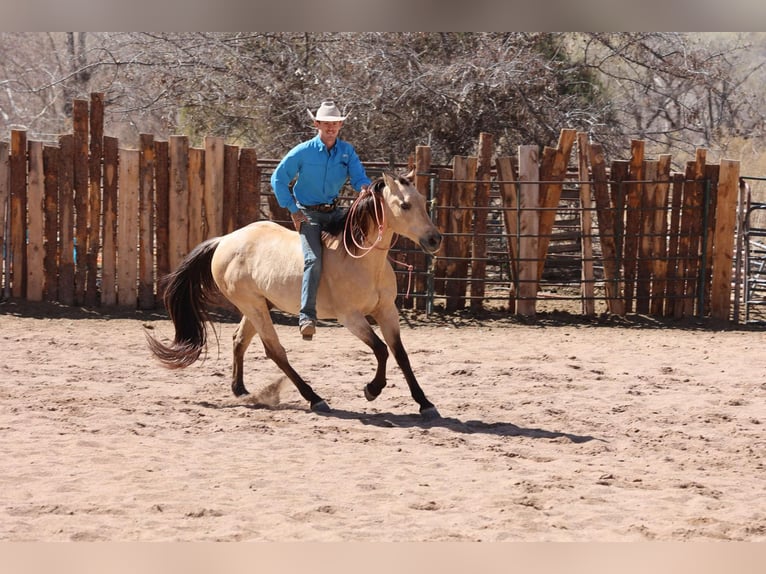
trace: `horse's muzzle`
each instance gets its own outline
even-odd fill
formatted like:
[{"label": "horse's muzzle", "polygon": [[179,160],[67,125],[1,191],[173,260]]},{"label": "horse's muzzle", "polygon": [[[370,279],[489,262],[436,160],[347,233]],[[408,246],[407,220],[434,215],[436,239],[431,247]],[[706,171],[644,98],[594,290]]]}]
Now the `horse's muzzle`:
[{"label": "horse's muzzle", "polygon": [[436,253],[439,249],[441,245],[442,239],[442,234],[437,231],[435,231],[420,240],[420,245],[422,249],[426,252],[430,254]]}]

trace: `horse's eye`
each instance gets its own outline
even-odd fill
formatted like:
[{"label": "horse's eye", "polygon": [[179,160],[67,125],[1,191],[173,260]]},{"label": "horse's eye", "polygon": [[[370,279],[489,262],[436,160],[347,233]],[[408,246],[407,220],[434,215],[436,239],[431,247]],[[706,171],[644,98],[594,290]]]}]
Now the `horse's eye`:
[{"label": "horse's eye", "polygon": [[406,211],[410,209],[411,208],[411,204],[408,202],[402,202],[401,207],[402,210]]}]

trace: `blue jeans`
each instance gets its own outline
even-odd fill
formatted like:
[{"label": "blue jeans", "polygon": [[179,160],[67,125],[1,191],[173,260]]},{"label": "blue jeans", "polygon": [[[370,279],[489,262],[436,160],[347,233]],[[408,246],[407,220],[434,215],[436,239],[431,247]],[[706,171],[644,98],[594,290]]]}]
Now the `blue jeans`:
[{"label": "blue jeans", "polygon": [[342,220],[345,214],[345,209],[337,208],[329,212],[321,212],[305,208],[301,208],[308,221],[301,223],[300,233],[304,259],[304,269],[301,293],[301,307],[299,317],[299,322],[306,319],[317,320],[316,307],[316,298],[322,270],[322,250],[323,246],[321,237],[322,231],[328,227],[331,223]]}]

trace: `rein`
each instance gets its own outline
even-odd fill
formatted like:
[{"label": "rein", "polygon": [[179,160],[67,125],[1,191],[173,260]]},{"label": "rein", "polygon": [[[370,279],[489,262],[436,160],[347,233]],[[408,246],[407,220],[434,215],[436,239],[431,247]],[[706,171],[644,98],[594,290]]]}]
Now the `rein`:
[{"label": "rein", "polygon": [[[348,255],[356,259],[360,259],[366,256],[374,249],[385,249],[377,246],[383,239],[383,232],[385,225],[385,211],[381,201],[377,200],[372,189],[368,187],[365,191],[359,193],[357,197],[350,206],[348,215],[345,223],[343,237],[344,247]],[[356,214],[359,208],[359,204],[364,198],[366,194],[370,194],[374,205],[374,214],[378,232],[376,239],[368,246],[359,243],[350,228],[356,218]],[[389,262],[404,266],[408,269],[408,283],[407,292],[405,297],[409,299],[411,290],[412,278],[414,266],[409,264],[398,261],[388,255]],[[354,246],[363,253],[356,255],[350,248],[347,241],[347,236],[351,236]],[[389,248],[395,244],[398,236]]]}]

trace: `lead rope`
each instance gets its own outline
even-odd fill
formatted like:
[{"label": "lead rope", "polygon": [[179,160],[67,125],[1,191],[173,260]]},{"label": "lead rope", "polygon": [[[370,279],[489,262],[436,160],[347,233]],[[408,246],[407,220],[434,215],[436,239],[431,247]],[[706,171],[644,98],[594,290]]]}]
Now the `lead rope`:
[{"label": "lead rope", "polygon": [[[383,231],[385,224],[385,211],[380,201],[380,203],[375,199],[373,191],[368,187],[366,190],[360,193],[354,201],[349,209],[349,213],[345,223],[345,227],[343,235],[344,239],[344,247],[349,256],[353,258],[360,259],[369,254],[383,240]],[[370,246],[366,246],[358,242],[352,232],[348,233],[350,227],[354,218],[354,214],[358,209],[358,205],[366,193],[373,195],[373,201],[375,208],[375,217],[378,230],[378,234],[376,238]],[[388,255],[388,259],[393,263],[404,266],[408,269],[408,284],[405,298],[409,299],[411,291],[412,277],[414,266],[409,264],[398,261]],[[358,249],[362,251],[361,255],[354,254],[350,249],[347,242],[347,238],[350,234],[354,245]],[[392,247],[398,239],[398,234],[392,243]]]}]

